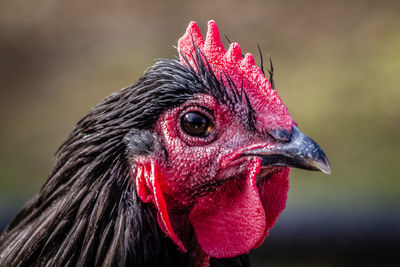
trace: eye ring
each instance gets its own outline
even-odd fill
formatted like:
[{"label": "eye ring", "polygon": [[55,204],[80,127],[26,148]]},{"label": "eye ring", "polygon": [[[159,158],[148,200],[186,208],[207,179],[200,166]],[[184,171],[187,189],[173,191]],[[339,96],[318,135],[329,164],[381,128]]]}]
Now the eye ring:
[{"label": "eye ring", "polygon": [[209,110],[199,106],[190,106],[182,111],[179,117],[177,122],[178,132],[182,140],[186,143],[192,146],[199,146],[207,144],[212,142],[216,136],[216,128],[214,115]]}]

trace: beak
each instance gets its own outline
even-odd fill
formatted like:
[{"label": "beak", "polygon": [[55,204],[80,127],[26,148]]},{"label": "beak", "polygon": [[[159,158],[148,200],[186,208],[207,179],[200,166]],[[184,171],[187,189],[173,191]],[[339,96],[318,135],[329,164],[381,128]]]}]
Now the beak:
[{"label": "beak", "polygon": [[325,154],[316,142],[304,134],[295,126],[293,126],[290,141],[284,143],[280,143],[271,148],[265,147],[258,148],[246,151],[243,155],[249,155],[256,156],[262,159],[262,166],[289,166],[308,170],[321,171],[327,174],[331,173],[329,162]]}]

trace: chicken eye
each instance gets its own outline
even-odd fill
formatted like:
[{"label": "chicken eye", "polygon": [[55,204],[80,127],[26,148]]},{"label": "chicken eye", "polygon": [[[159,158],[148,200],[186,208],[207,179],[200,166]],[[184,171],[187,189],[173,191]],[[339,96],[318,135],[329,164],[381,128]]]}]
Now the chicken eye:
[{"label": "chicken eye", "polygon": [[211,132],[214,126],[213,125],[210,119],[204,115],[198,112],[188,112],[182,117],[181,122],[181,126],[184,131],[188,134],[192,136],[201,137],[207,137]]}]

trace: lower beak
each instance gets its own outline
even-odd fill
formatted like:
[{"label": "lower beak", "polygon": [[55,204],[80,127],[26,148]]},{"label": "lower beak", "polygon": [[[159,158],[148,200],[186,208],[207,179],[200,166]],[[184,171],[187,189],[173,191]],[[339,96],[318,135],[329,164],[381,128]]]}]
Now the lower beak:
[{"label": "lower beak", "polygon": [[304,134],[295,126],[293,126],[290,141],[285,143],[280,143],[271,148],[265,147],[258,148],[247,151],[243,154],[261,157],[263,166],[289,166],[308,170],[321,171],[327,174],[331,173],[329,162],[325,154],[316,142]]}]

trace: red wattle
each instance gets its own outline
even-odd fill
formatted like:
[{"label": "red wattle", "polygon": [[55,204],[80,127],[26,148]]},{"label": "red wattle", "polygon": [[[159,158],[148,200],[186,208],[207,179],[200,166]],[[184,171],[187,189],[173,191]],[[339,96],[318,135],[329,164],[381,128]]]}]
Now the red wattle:
[{"label": "red wattle", "polygon": [[242,177],[231,181],[222,186],[214,193],[200,199],[193,209],[189,216],[189,220],[193,226],[197,239],[204,252],[213,257],[220,258],[228,258],[247,253],[259,243],[263,238],[266,228],[266,215],[260,197],[256,182],[256,175],[260,172],[261,160],[255,157],[250,163],[246,178]]},{"label": "red wattle", "polygon": [[263,237],[255,247],[255,248],[261,245],[263,241],[267,236],[270,228],[272,228],[279,216],[286,207],[287,195],[289,188],[289,176],[290,168],[286,166],[283,170],[272,175],[264,185],[259,187],[259,192],[263,207],[265,211],[266,217],[266,228]]}]

